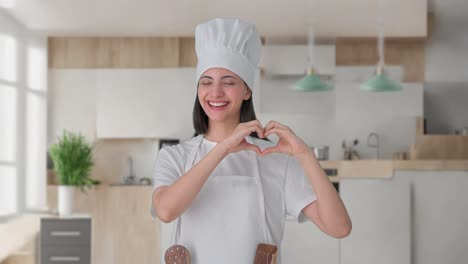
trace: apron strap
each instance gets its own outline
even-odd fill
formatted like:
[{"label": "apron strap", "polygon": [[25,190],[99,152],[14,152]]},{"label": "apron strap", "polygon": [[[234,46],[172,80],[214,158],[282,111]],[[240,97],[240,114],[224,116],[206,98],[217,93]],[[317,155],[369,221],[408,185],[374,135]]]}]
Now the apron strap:
[{"label": "apron strap", "polygon": [[[193,166],[193,162],[195,158],[198,149],[201,143],[203,138],[203,134],[199,134],[194,140],[194,145],[190,153],[189,154],[187,161],[185,164],[184,170],[184,174]],[[176,245],[179,241],[180,237],[180,233],[181,217],[180,215],[175,221],[172,226],[171,237],[171,245]]]}]

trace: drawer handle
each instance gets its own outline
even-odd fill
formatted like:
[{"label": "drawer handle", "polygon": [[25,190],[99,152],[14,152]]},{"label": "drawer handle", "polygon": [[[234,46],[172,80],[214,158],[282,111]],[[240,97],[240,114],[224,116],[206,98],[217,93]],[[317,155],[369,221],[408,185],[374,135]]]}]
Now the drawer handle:
[{"label": "drawer handle", "polygon": [[50,232],[51,236],[79,236],[82,234],[78,231],[54,231]]},{"label": "drawer handle", "polygon": [[76,262],[80,261],[80,257],[72,256],[51,256],[50,259],[50,261],[53,261],[57,262],[62,261]]}]

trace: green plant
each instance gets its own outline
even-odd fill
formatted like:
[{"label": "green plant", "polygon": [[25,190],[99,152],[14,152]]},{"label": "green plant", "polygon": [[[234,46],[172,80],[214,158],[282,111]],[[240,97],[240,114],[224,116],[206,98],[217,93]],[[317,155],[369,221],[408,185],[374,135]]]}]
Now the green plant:
[{"label": "green plant", "polygon": [[62,137],[58,139],[58,143],[52,145],[49,150],[51,158],[54,164],[54,170],[57,176],[58,181],[60,185],[78,186],[84,193],[86,187],[89,187],[100,184],[100,181],[89,178],[91,169],[94,164],[92,154],[92,147],[81,134],[77,134],[64,130]]}]

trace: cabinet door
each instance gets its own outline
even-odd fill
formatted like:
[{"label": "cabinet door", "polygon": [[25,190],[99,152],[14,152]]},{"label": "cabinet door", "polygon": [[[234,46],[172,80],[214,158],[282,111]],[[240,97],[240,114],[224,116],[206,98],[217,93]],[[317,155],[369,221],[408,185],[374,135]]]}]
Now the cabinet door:
[{"label": "cabinet door", "polygon": [[299,264],[319,263],[324,264],[339,264],[339,243],[340,241],[335,238],[329,236],[321,231],[315,224],[310,221],[308,221],[301,223],[297,223],[297,221],[287,220],[286,222],[283,239],[281,251],[282,256],[281,263],[288,264],[288,263]]},{"label": "cabinet door", "polygon": [[349,236],[341,240],[341,264],[389,264],[393,263],[406,264],[410,263],[410,252],[411,248],[410,243],[410,185],[408,179],[394,178],[390,180],[376,179],[340,179],[340,194],[351,218],[353,226],[351,233]]},{"label": "cabinet door", "polygon": [[162,69],[114,69],[98,70],[97,79],[97,137],[104,138],[161,137],[189,138],[193,133],[192,111],[196,95],[195,68],[164,68]]}]

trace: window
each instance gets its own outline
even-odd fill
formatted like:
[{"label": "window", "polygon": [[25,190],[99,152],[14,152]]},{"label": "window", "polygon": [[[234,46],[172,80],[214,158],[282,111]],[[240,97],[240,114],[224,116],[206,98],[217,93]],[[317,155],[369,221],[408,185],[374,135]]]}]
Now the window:
[{"label": "window", "polygon": [[29,210],[43,209],[46,205],[46,137],[47,69],[46,38],[34,35],[26,30],[19,24],[0,10],[0,23],[8,22],[6,27],[0,28],[0,220],[4,220]]}]

